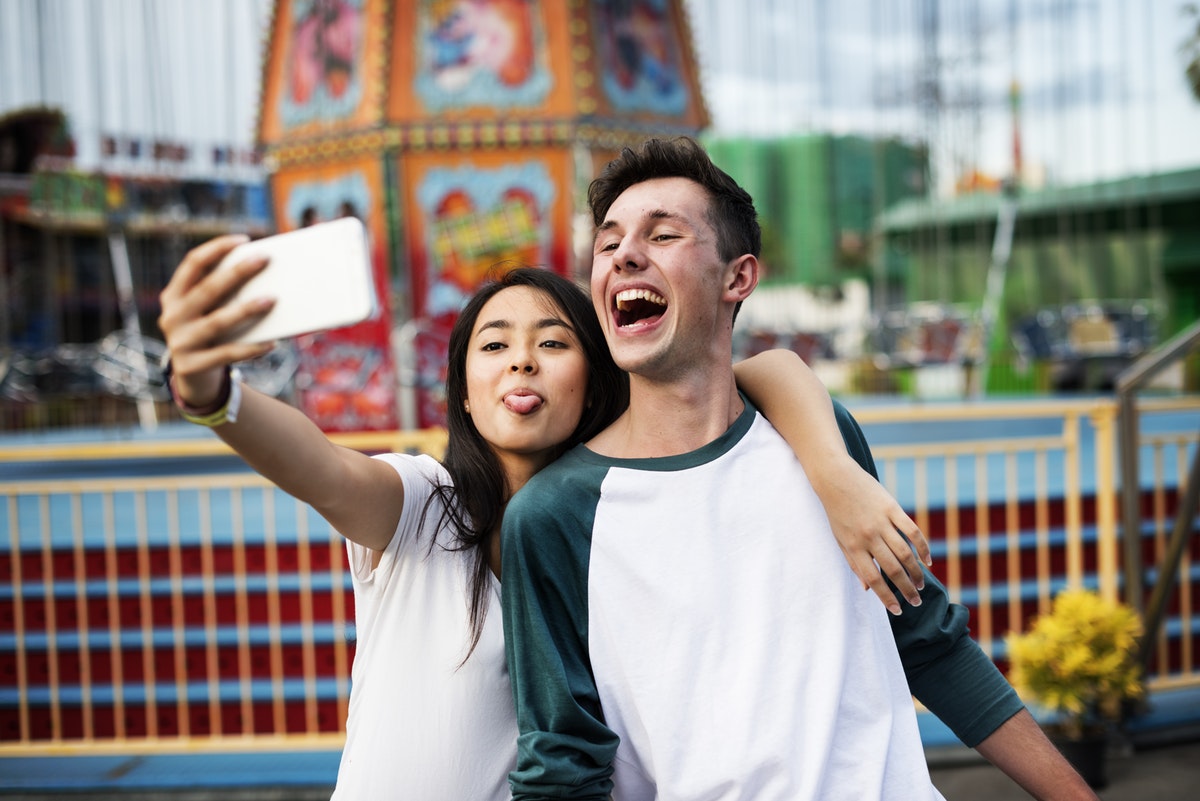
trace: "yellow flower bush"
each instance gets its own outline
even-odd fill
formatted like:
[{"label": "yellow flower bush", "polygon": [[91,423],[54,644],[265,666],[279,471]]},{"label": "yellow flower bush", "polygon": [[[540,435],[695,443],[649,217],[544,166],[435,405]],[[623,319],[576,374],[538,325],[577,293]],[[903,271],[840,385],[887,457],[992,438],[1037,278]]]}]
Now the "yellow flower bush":
[{"label": "yellow flower bush", "polygon": [[1126,604],[1106,600],[1089,590],[1065,590],[1055,598],[1051,612],[1038,618],[1027,633],[1009,633],[1006,639],[1011,667],[1009,678],[1020,693],[1048,708],[1062,713],[1064,734],[1079,738],[1085,730],[1118,718],[1122,701],[1139,698],[1143,694],[1142,672],[1137,660],[1137,644],[1142,632],[1141,620]]}]

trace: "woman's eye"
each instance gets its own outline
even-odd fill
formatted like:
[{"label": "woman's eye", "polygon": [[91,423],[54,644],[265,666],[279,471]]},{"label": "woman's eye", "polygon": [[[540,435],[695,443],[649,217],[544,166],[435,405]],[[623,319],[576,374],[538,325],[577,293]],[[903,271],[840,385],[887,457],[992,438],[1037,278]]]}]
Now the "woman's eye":
[{"label": "woman's eye", "polygon": [[548,340],[541,343],[541,347],[548,348],[554,348],[561,349],[569,347],[565,342],[554,340]]},{"label": "woman's eye", "polygon": [[486,351],[495,351],[503,349],[505,347],[503,343],[497,342],[489,342],[482,345],[481,350]]}]

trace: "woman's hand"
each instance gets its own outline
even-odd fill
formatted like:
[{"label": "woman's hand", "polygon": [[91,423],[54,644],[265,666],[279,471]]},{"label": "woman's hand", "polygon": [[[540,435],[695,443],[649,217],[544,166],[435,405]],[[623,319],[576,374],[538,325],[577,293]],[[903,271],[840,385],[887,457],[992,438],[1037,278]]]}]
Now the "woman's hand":
[{"label": "woman's hand", "polygon": [[865,588],[872,589],[893,615],[900,615],[901,606],[883,576],[887,575],[910,604],[917,606],[922,602],[918,591],[924,588],[924,575],[918,556],[927,565],[931,563],[930,550],[924,534],[888,491],[847,453],[828,459],[819,476],[810,476],[827,513],[834,535],[847,560]]},{"label": "woman's hand", "polygon": [[[386,549],[402,514],[405,495],[401,479],[393,466],[356,450],[334,444],[316,424],[290,404],[244,386],[238,424],[217,426],[212,430],[253,468],[288,494],[313,507],[343,535],[377,552]],[[221,271],[214,270],[232,249],[248,239],[233,234],[213,239],[189,251],[160,295],[161,309],[159,323],[171,354],[176,400],[198,408],[216,402],[230,364],[268,354],[274,343],[250,344],[223,341],[230,333],[268,313],[275,303],[270,299],[229,302],[230,298],[268,263],[266,258],[249,258]]]},{"label": "woman's hand", "polygon": [[164,336],[171,359],[175,398],[191,407],[203,407],[212,403],[220,392],[226,369],[232,363],[262,356],[271,350],[273,343],[254,344],[221,343],[221,338],[230,331],[269,312],[274,303],[274,299],[258,299],[232,304],[225,303],[236,291],[267,265],[266,259],[249,259],[226,270],[215,272],[215,268],[232,249],[249,240],[243,235],[227,235],[210,240],[190,251],[176,269],[170,281],[160,294],[161,313],[157,323]]}]

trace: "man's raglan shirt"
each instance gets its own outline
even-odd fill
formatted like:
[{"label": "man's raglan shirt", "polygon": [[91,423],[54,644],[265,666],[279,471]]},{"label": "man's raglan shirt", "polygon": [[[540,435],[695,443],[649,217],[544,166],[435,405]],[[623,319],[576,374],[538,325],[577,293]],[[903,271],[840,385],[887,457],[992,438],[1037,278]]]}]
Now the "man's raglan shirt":
[{"label": "man's raglan shirt", "polygon": [[[579,446],[533,477],[507,506],[503,528],[503,606],[506,646],[520,729],[517,768],[510,777],[514,800],[557,798],[639,801],[697,798],[796,801],[826,799],[940,799],[929,778],[910,691],[969,745],[975,745],[1023,706],[1008,683],[968,634],[966,609],[948,602],[944,587],[927,573],[922,605],[891,617],[874,594],[863,590],[832,535],[824,511],[788,444],[747,401],[745,411],[721,437],[693,453],[659,459],[612,459]],[[835,402],[839,425],[852,455],[874,476],[874,465],[856,421]]]}]

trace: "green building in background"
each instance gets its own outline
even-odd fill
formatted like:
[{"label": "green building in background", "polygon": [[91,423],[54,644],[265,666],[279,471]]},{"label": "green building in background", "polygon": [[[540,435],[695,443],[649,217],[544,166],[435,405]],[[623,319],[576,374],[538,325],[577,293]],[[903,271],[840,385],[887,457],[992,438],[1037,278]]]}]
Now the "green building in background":
[{"label": "green building in background", "polygon": [[810,135],[770,139],[740,138],[711,138],[704,143],[714,160],[750,192],[756,203],[764,231],[764,285],[801,284],[816,287],[838,285],[851,278],[870,280],[872,271],[870,243],[875,219],[897,201],[924,196],[927,155],[923,146],[892,139],[873,140],[858,136]]},{"label": "green building in background", "polygon": [[[945,199],[931,199],[926,191],[927,151],[919,143],[855,136],[809,135],[773,139],[711,138],[704,142],[717,164],[734,176],[756,199],[764,234],[762,286],[772,288],[801,286],[818,291],[857,279],[870,285],[872,319],[866,323],[866,350],[874,367],[895,373],[955,363],[977,373],[963,384],[1003,392],[1105,389],[1136,356],[1200,319],[1200,168],[1069,187],[1024,188],[1009,197],[1016,216],[1000,292],[994,294],[995,318],[991,326],[980,323],[1005,195],[998,191],[979,191]],[[1198,382],[1195,359],[1181,380],[1189,388]]]},{"label": "green building in background", "polygon": [[[1200,319],[1200,168],[1074,186],[1022,189],[1015,197],[1015,224],[995,326],[989,338],[993,385],[1010,383],[1005,366],[1015,349],[1022,361],[1035,360],[1055,366],[1050,385],[1032,389],[1109,389],[1117,373],[1144,352]],[[885,280],[911,302],[928,299],[969,308],[982,308],[1003,197],[993,192],[944,200],[910,199],[891,207],[879,219]],[[1179,380],[1186,388],[1197,386],[1197,360],[1190,360]]]},{"label": "green building in background", "polygon": [[[1017,320],[1046,307],[1093,301],[1140,301],[1154,306],[1164,336],[1171,336],[1200,317],[1200,168],[1085,185],[1021,190],[1016,199],[1016,220],[1000,320]],[[890,208],[880,219],[888,281],[900,285],[907,300],[938,299],[952,303],[979,304],[982,300],[1001,201],[997,194],[977,194],[946,200],[911,199]]]}]

